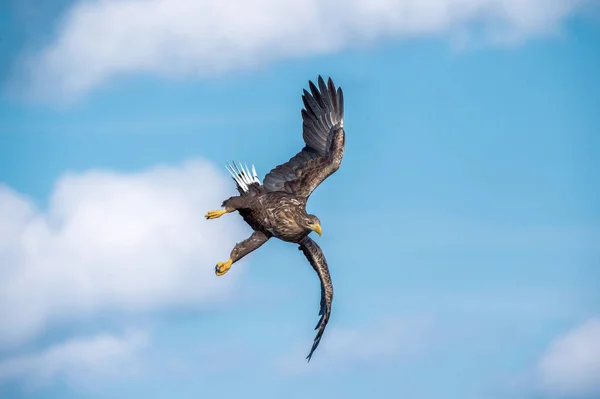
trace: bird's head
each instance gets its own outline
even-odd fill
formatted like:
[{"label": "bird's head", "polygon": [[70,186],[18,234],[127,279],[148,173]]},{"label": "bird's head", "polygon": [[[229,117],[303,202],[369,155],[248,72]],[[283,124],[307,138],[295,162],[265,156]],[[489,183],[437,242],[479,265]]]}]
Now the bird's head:
[{"label": "bird's head", "polygon": [[313,215],[308,214],[304,217],[303,222],[303,227],[307,229],[316,232],[320,237],[322,233],[322,231],[321,226],[319,218]]}]

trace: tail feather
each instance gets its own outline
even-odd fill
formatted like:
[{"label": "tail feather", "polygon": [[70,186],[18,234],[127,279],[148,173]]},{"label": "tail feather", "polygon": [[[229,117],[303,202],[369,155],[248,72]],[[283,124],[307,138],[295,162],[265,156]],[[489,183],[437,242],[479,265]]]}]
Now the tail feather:
[{"label": "tail feather", "polygon": [[234,161],[230,164],[226,165],[226,168],[231,175],[234,181],[236,182],[239,193],[248,193],[251,187],[260,185],[260,181],[257,175],[254,165],[251,165],[252,173],[247,165],[242,165],[242,163],[238,161],[239,167]]}]

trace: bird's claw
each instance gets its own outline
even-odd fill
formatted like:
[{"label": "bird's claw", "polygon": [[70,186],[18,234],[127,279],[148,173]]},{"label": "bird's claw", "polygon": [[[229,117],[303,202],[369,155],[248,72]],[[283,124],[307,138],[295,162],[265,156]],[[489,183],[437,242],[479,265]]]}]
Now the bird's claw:
[{"label": "bird's claw", "polygon": [[218,218],[227,212],[226,210],[213,210],[215,211],[210,211],[206,213],[205,218],[208,219],[214,219]]},{"label": "bird's claw", "polygon": [[225,274],[231,267],[232,263],[233,263],[231,259],[227,260],[229,261],[224,262],[220,262],[216,265],[215,269],[215,273],[217,276],[221,276]]}]

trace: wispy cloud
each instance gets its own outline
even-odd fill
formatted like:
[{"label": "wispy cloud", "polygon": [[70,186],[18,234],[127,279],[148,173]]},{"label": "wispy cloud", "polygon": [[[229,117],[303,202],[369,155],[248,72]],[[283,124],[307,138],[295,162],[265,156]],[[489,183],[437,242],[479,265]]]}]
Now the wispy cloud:
[{"label": "wispy cloud", "polygon": [[406,38],[424,36],[454,37],[463,40],[470,37],[473,27],[484,40],[517,42],[532,36],[554,33],[562,21],[584,4],[595,0],[437,0],[433,1],[405,0],[342,1],[338,0],[294,0],[283,2],[275,0],[229,0],[225,1],[191,0],[97,0],[77,2],[64,16],[54,38],[47,47],[31,58],[25,75],[27,83],[36,96],[60,94],[61,98],[78,96],[115,77],[133,73],[146,73],[164,76],[202,76],[255,66],[277,60],[328,53],[386,38]]},{"label": "wispy cloud", "polygon": [[225,299],[240,275],[239,270],[228,275],[228,279],[218,279],[214,274],[214,265],[227,257],[233,244],[243,236],[239,220],[230,217],[208,223],[203,216],[207,210],[218,208],[223,200],[233,193],[233,186],[209,163],[195,160],[176,167],[159,167],[138,173],[124,174],[106,171],[94,171],[63,176],[56,185],[47,210],[36,209],[27,199],[10,189],[0,186],[0,347],[18,344],[33,337],[49,323],[84,315],[93,315],[100,311],[141,312],[172,306],[197,306]]},{"label": "wispy cloud", "polygon": [[103,383],[109,378],[120,378],[134,375],[141,367],[138,356],[149,344],[150,340],[146,333],[138,330],[129,330],[121,335],[102,334],[89,337],[71,339],[63,343],[57,344],[37,353],[17,356],[0,362],[0,381],[18,381],[24,386],[32,388],[42,388],[58,381],[64,382],[74,387],[79,388],[93,387],[97,383]]},{"label": "wispy cloud", "polygon": [[600,318],[596,317],[587,321],[558,338],[550,345],[538,364],[538,382],[540,387],[545,393],[559,397],[598,397],[600,393]]}]

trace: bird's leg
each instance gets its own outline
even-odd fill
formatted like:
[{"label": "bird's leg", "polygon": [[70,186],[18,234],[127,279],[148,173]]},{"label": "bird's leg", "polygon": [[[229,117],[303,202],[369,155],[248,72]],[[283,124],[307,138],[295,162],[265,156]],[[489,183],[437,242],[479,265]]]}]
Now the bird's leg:
[{"label": "bird's leg", "polygon": [[228,209],[221,209],[223,210],[218,210],[208,211],[205,216],[206,219],[215,219],[220,217],[229,211],[226,210]]},{"label": "bird's leg", "polygon": [[214,269],[217,276],[222,276],[231,268],[232,264],[236,262],[265,243],[270,238],[260,231],[255,231],[250,237],[243,241],[236,244],[230,254],[230,259],[225,262],[219,262]]},{"label": "bird's leg", "polygon": [[215,270],[215,272],[217,276],[221,276],[225,274],[231,267],[232,263],[233,265],[233,260],[230,258],[228,261],[224,262],[220,262],[216,265]]},{"label": "bird's leg", "polygon": [[222,205],[223,209],[219,210],[215,210],[207,212],[205,216],[206,219],[214,219],[218,218],[227,213],[230,213],[243,208],[247,200],[243,197],[238,196],[234,196],[224,201]]},{"label": "bird's leg", "polygon": [[227,213],[235,212],[236,208],[229,206],[224,206],[224,208],[220,210],[215,210],[207,212],[205,216],[206,219],[214,219],[218,218]]}]

